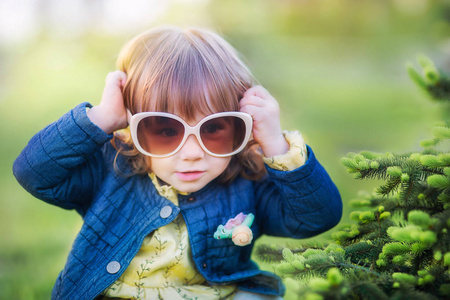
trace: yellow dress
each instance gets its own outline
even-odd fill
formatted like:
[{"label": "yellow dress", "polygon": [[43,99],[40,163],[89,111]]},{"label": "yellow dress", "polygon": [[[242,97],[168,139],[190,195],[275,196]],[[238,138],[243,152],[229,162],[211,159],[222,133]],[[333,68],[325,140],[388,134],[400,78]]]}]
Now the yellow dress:
[{"label": "yellow dress", "polygon": [[[141,248],[121,277],[103,293],[107,297],[103,299],[114,298],[137,299],[203,299],[207,300],[226,299],[231,299],[236,289],[236,285],[216,286],[210,286],[195,267],[191,257],[191,252],[186,224],[180,213],[175,220],[169,224],[159,228],[145,238]],[[160,186],[155,175],[149,174],[160,195],[178,205],[177,191],[173,187],[165,186]]]},{"label": "yellow dress", "polygon": [[[118,280],[102,293],[104,299],[118,298],[123,299],[162,299],[166,300],[191,299],[213,300],[224,299],[232,299],[237,289],[237,285],[230,285],[210,286],[196,268],[192,259],[186,224],[180,213],[175,220],[169,224],[159,228],[145,238],[141,248],[128,267]],[[264,158],[264,162],[272,168],[282,170],[292,170],[304,164],[307,159],[306,147],[300,132],[283,132],[290,146],[288,153],[270,158]],[[159,194],[171,201],[178,206],[178,192],[173,187],[159,184],[156,174],[149,174]]]}]

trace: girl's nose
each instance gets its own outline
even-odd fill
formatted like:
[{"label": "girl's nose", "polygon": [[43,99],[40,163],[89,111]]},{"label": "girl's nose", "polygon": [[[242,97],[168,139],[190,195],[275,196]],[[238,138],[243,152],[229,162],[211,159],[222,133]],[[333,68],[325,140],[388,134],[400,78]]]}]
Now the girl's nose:
[{"label": "girl's nose", "polygon": [[190,135],[182,147],[179,152],[180,158],[184,160],[196,160],[204,157],[205,152],[204,151],[200,145],[195,135]]}]

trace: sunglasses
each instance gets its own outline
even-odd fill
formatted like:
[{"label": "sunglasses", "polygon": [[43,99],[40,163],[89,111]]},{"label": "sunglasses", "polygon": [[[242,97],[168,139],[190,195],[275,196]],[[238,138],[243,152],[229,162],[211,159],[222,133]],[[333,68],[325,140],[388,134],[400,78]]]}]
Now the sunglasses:
[{"label": "sunglasses", "polygon": [[195,136],[203,150],[210,155],[217,157],[226,157],[236,154],[244,149],[250,137],[252,130],[252,118],[249,114],[240,112],[223,112],[212,114],[204,118],[193,127],[181,118],[173,114],[162,112],[144,112],[132,115],[128,110],[128,117],[132,139],[137,149],[145,155],[155,157],[167,157],[173,155],[179,151],[191,134]]}]

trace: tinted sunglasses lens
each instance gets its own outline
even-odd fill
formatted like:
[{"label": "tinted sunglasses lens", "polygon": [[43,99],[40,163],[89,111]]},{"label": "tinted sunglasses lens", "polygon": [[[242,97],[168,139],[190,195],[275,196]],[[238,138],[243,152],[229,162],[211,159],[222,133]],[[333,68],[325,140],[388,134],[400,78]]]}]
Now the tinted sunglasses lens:
[{"label": "tinted sunglasses lens", "polygon": [[215,154],[228,154],[233,152],[239,148],[244,141],[246,132],[245,122],[241,118],[233,116],[226,117],[219,117],[207,121],[200,127],[200,136],[205,147],[211,152]]},{"label": "tinted sunglasses lens", "polygon": [[138,141],[141,147],[150,154],[159,155],[164,155],[173,152],[180,144],[183,139],[185,131],[183,124],[176,120],[171,118],[158,116],[148,116],[139,121],[137,128],[137,133]]}]

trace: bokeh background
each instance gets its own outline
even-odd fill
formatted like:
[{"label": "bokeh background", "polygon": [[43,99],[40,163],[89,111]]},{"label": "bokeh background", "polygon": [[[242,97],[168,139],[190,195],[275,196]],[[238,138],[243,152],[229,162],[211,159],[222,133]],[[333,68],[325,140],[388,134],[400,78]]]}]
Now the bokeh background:
[{"label": "bokeh background", "polygon": [[[0,299],[49,299],[52,287],[82,222],[76,213],[51,206],[35,199],[21,188],[12,175],[12,163],[32,135],[82,101],[99,103],[106,74],[115,69],[115,60],[122,45],[133,36],[153,26],[165,24],[207,27],[220,33],[241,53],[256,77],[280,102],[283,128],[300,130],[338,186],[345,204],[361,190],[371,191],[376,184],[353,180],[340,164],[340,158],[348,152],[365,150],[400,153],[420,149],[419,140],[431,137],[430,130],[441,117],[441,107],[427,99],[409,79],[405,71],[406,62],[415,63],[418,53],[427,54],[445,73],[450,67],[450,1],[414,0],[246,0],[213,1],[208,0],[0,0],[0,295]],[[329,232],[304,242],[268,237],[261,242],[285,244],[325,242],[329,237]],[[348,222],[346,205],[342,223]],[[271,265],[262,265],[271,271]]]}]

